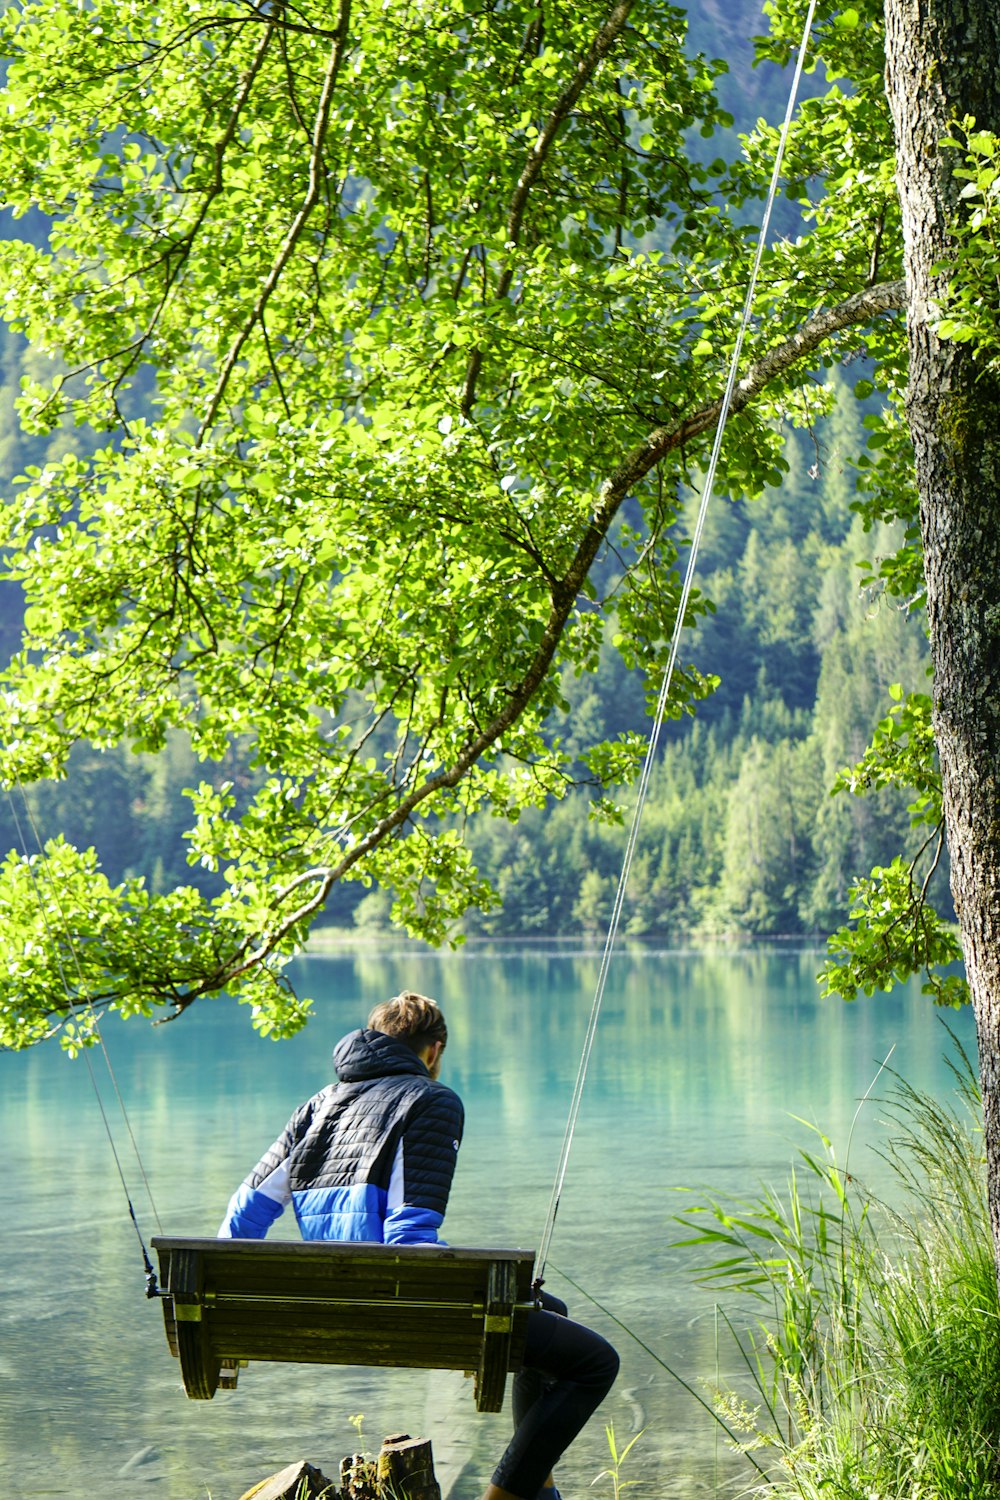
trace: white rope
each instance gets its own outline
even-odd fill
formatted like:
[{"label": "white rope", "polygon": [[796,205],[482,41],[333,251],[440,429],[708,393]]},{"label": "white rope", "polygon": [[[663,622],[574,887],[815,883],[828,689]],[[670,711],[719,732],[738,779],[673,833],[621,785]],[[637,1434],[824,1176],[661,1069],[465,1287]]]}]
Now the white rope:
[{"label": "white rope", "polygon": [[536,1278],[542,1280],[564,1184],[584,1086],[639,832],[640,823],[665,714],[687,608],[693,585],[698,551],[715,480],[725,428],[731,406],[744,339],[750,321],[758,277],[805,60],[817,0],[810,0],[759,234],[755,254],[700,503],[667,662],[639,784],[637,796],[577,1076],[571,1100],[561,1153],[536,1262]]}]

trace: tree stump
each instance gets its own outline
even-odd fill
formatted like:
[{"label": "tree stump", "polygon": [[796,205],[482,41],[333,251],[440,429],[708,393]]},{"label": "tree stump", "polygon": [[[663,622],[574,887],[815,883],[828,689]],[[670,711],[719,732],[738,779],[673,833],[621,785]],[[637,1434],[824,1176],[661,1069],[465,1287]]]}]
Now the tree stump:
[{"label": "tree stump", "polygon": [[278,1473],[255,1485],[242,1496],[240,1500],[335,1500],[338,1493],[335,1483],[324,1476],[320,1471],[304,1461],[304,1459],[289,1465]]},{"label": "tree stump", "polygon": [[340,1500],[377,1500],[377,1484],[376,1463],[363,1455],[357,1454],[343,1457],[340,1466]]},{"label": "tree stump", "polygon": [[379,1500],[435,1500],[441,1500],[441,1489],[435,1477],[431,1442],[427,1439],[412,1439],[405,1433],[385,1437],[377,1462],[377,1483]]},{"label": "tree stump", "polygon": [[374,1462],[360,1454],[344,1457],[340,1467],[341,1500],[441,1500],[441,1492],[434,1473],[431,1441],[427,1439],[412,1439],[406,1432],[385,1437],[381,1450]]}]

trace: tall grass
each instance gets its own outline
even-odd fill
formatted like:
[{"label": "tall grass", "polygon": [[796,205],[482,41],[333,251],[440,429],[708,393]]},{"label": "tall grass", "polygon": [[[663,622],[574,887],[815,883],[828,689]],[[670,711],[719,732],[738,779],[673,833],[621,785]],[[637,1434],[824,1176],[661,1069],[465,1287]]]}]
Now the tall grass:
[{"label": "tall grass", "polygon": [[882,1153],[893,1187],[877,1198],[837,1164],[830,1140],[816,1131],[821,1150],[803,1150],[784,1192],[765,1190],[753,1200],[712,1199],[678,1219],[694,1234],[681,1243],[708,1245],[723,1253],[698,1275],[706,1284],[742,1293],[761,1305],[754,1319],[725,1318],[746,1378],[713,1393],[718,1417],[754,1464],[753,1494],[814,1500],[996,1500],[1000,1495],[1000,1308],[986,1200],[980,1100],[973,1072],[965,1055],[953,1070],[958,1090],[951,1106],[918,1094],[895,1074],[885,1108],[892,1135]]}]

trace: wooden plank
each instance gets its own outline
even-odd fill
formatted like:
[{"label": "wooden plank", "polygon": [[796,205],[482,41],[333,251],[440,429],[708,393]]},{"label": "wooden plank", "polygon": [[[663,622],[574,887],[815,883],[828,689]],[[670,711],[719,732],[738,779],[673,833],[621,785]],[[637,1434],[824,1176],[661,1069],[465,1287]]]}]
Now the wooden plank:
[{"label": "wooden plank", "polygon": [[294,1359],[296,1350],[321,1345],[334,1349],[397,1348],[401,1351],[410,1347],[426,1350],[429,1367],[433,1367],[434,1359],[450,1350],[456,1358],[474,1357],[470,1368],[478,1367],[482,1341],[482,1331],[470,1336],[442,1331],[438,1337],[430,1338],[422,1331],[389,1327],[371,1330],[341,1330],[334,1327],[294,1330],[284,1335],[279,1327],[248,1324],[209,1323],[196,1326],[206,1330],[206,1337],[212,1349],[229,1357],[238,1357],[243,1346],[289,1351],[288,1358]]},{"label": "wooden plank", "polygon": [[[433,1367],[436,1359],[449,1356],[469,1368],[480,1368],[484,1337],[482,1328],[467,1330],[444,1327],[430,1333],[424,1328],[383,1324],[376,1328],[341,1328],[334,1325],[304,1325],[289,1329],[273,1324],[220,1320],[206,1320],[191,1326],[214,1354],[239,1358],[253,1350],[271,1349],[276,1357],[285,1349],[285,1358],[293,1361],[301,1350],[321,1346],[330,1350],[359,1351],[359,1358],[348,1362],[363,1362],[363,1350],[382,1347],[402,1351],[412,1348],[424,1353],[428,1367]],[[495,1363],[505,1371],[520,1362],[509,1353],[513,1340],[496,1346],[492,1356]]]},{"label": "wooden plank", "polygon": [[225,1238],[157,1236],[151,1241],[153,1248],[196,1250],[218,1258],[308,1261],[312,1259],[334,1262],[339,1259],[356,1263],[368,1260],[373,1264],[383,1263],[388,1259],[398,1259],[401,1264],[421,1262],[484,1262],[488,1264],[497,1259],[507,1259],[531,1266],[535,1252],[521,1248],[498,1247],[494,1248],[449,1246],[438,1244],[414,1245],[390,1245],[366,1241],[312,1241],[265,1239],[244,1240]]},{"label": "wooden plank", "polygon": [[[204,1256],[207,1282],[235,1286],[248,1286],[260,1282],[273,1282],[279,1278],[290,1287],[305,1285],[325,1286],[380,1285],[389,1293],[398,1287],[430,1290],[443,1283],[466,1288],[486,1288],[490,1264],[502,1263],[516,1265],[502,1257],[491,1263],[442,1261],[438,1264],[386,1264],[360,1260],[354,1263],[342,1260],[300,1262],[283,1258],[235,1260],[209,1255]],[[516,1283],[523,1296],[529,1289],[530,1283],[527,1274]]]},{"label": "wooden plank", "polygon": [[216,1251],[227,1256],[261,1256],[265,1258],[284,1255],[290,1260],[308,1260],[312,1257],[352,1260],[368,1256],[376,1262],[395,1255],[403,1262],[433,1258],[440,1260],[485,1260],[534,1260],[534,1252],[520,1247],[482,1247],[478,1245],[383,1245],[371,1239],[236,1239],[219,1239],[201,1236],[156,1235],[150,1243],[154,1249]]},{"label": "wooden plank", "polygon": [[483,1336],[450,1338],[445,1335],[431,1339],[418,1333],[394,1329],[374,1331],[365,1337],[363,1333],[332,1330],[297,1331],[293,1336],[283,1336],[280,1329],[211,1324],[202,1326],[213,1354],[227,1358],[277,1359],[292,1363],[301,1358],[315,1357],[314,1351],[321,1350],[332,1362],[363,1363],[367,1352],[397,1352],[400,1358],[411,1357],[422,1359],[426,1367],[433,1368],[442,1360],[441,1368],[479,1368]]},{"label": "wooden plank", "polygon": [[432,1283],[415,1285],[400,1282],[387,1285],[380,1279],[370,1281],[355,1279],[338,1282],[309,1280],[292,1282],[279,1273],[248,1280],[226,1279],[210,1271],[205,1278],[203,1296],[208,1303],[225,1300],[229,1302],[282,1301],[290,1306],[307,1301],[332,1305],[393,1305],[402,1308],[418,1306],[430,1310],[439,1307],[467,1306],[483,1312],[488,1288],[482,1283],[457,1282],[442,1276]]},{"label": "wooden plank", "polygon": [[[435,1327],[447,1326],[471,1334],[477,1329],[481,1332],[484,1325],[485,1307],[473,1304],[402,1304],[378,1301],[344,1304],[331,1300],[302,1299],[294,1302],[278,1299],[272,1301],[256,1298],[247,1301],[225,1297],[201,1303],[202,1317],[236,1324],[282,1326],[293,1328],[320,1326],[363,1330],[384,1327],[415,1328],[431,1335]],[[521,1304],[526,1311],[530,1304]]]},{"label": "wooden plank", "polygon": [[354,1244],[242,1241],[158,1241],[153,1242],[160,1254],[162,1268],[167,1272],[171,1253],[196,1251],[203,1262],[206,1288],[220,1287],[249,1290],[259,1283],[266,1289],[280,1283],[297,1291],[303,1286],[348,1288],[360,1284],[384,1297],[434,1296],[442,1285],[453,1288],[455,1298],[471,1298],[471,1290],[487,1285],[490,1264],[507,1259],[516,1266],[519,1299],[528,1296],[533,1261],[529,1252],[456,1252],[410,1247],[362,1246],[360,1252]]},{"label": "wooden plank", "polygon": [[200,1320],[211,1326],[256,1327],[308,1332],[311,1328],[335,1330],[339,1329],[348,1334],[397,1330],[432,1340],[436,1333],[471,1340],[482,1336],[484,1328],[484,1315],[471,1316],[465,1308],[437,1310],[432,1316],[424,1310],[388,1310],[384,1307],[358,1310],[326,1306],[319,1308],[309,1302],[291,1309],[279,1304],[265,1310],[255,1303],[248,1307],[228,1305],[202,1307]]},{"label": "wooden plank", "polygon": [[529,1310],[524,1306],[507,1310],[501,1318],[487,1320],[484,1309],[474,1311],[466,1307],[426,1309],[378,1304],[356,1308],[308,1301],[291,1306],[285,1303],[232,1303],[228,1301],[201,1305],[199,1319],[214,1326],[251,1327],[286,1329],[291,1333],[313,1329],[336,1329],[361,1335],[396,1329],[432,1340],[437,1334],[470,1339],[481,1337],[486,1328],[502,1332],[501,1324]]},{"label": "wooden plank", "polygon": [[480,1356],[476,1369],[475,1395],[477,1410],[500,1411],[509,1361],[512,1326],[512,1306],[516,1291],[513,1267],[501,1260],[491,1264]]},{"label": "wooden plank", "polygon": [[[210,1265],[205,1268],[204,1291],[210,1302],[214,1294],[241,1295],[246,1298],[280,1298],[283,1292],[288,1301],[299,1299],[330,1300],[335,1302],[404,1303],[424,1303],[432,1307],[464,1304],[478,1309],[485,1303],[487,1288],[484,1282],[451,1275],[446,1271],[416,1280],[402,1278],[386,1281],[383,1276],[371,1277],[356,1275],[337,1279],[295,1278],[286,1275],[282,1266],[276,1264],[254,1277],[226,1277],[225,1268]],[[527,1303],[530,1297],[530,1288],[518,1286],[516,1300]]]},{"label": "wooden plank", "polygon": [[408,1355],[391,1348],[358,1350],[343,1358],[339,1352],[318,1348],[297,1350],[294,1358],[289,1358],[286,1350],[281,1349],[275,1352],[265,1349],[258,1351],[244,1350],[240,1357],[240,1364],[252,1366],[259,1364],[288,1364],[362,1370],[367,1369],[430,1370],[472,1373],[473,1367],[468,1359],[442,1359],[438,1356],[431,1362],[417,1350]]},{"label": "wooden plank", "polygon": [[431,1351],[416,1344],[402,1345],[398,1341],[371,1343],[331,1343],[320,1340],[306,1341],[294,1346],[267,1340],[258,1340],[251,1336],[233,1340],[228,1348],[225,1338],[212,1345],[221,1360],[257,1363],[310,1363],[348,1365],[362,1367],[367,1364],[443,1370],[474,1370],[479,1356],[478,1350],[458,1349],[440,1346]]},{"label": "wooden plank", "polygon": [[173,1257],[171,1268],[173,1299],[174,1333],[185,1391],[191,1399],[211,1399],[218,1387],[220,1364],[212,1349],[207,1329],[200,1316],[203,1281],[203,1259],[196,1250],[181,1250]]}]

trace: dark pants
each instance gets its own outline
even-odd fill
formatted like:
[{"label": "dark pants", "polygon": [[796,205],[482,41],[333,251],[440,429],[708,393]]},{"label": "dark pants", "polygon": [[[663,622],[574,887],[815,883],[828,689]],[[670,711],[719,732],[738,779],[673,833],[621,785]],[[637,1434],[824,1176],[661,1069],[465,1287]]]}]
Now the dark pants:
[{"label": "dark pants", "polygon": [[599,1335],[566,1317],[567,1307],[557,1298],[541,1293],[542,1307],[529,1313],[526,1345],[522,1367],[513,1381],[514,1435],[493,1474],[493,1483],[524,1500],[534,1500],[554,1465],[589,1419],[612,1386],[620,1365],[616,1350]]}]

